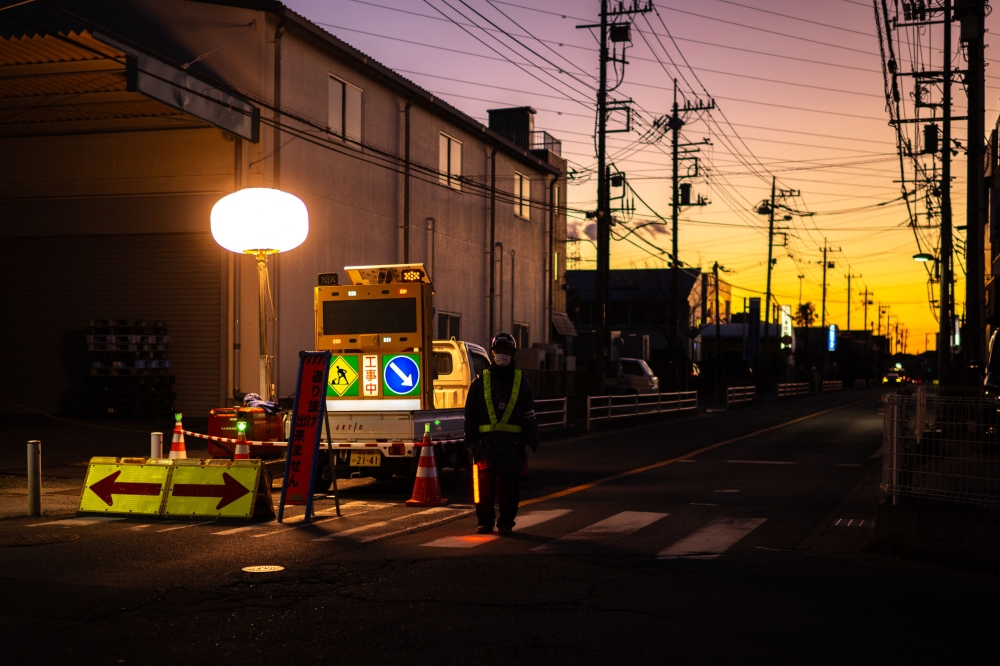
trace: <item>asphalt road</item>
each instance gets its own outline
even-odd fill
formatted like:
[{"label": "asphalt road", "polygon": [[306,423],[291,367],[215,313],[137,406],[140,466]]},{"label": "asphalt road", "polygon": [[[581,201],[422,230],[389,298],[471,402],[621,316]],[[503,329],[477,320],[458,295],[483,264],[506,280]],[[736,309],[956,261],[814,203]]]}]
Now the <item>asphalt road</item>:
[{"label": "asphalt road", "polygon": [[[0,521],[1,651],[13,663],[266,663],[606,663],[735,664],[756,663],[994,663],[998,646],[995,606],[1000,584],[995,576],[885,558],[872,552],[881,431],[876,391],[855,391],[675,420],[662,420],[580,437],[544,441],[521,492],[524,503],[513,537],[475,538],[469,476],[446,472],[442,481],[450,506],[432,510],[401,507],[412,483],[404,478],[344,490],[344,517],[336,519],[325,500],[315,524],[175,522],[54,517]],[[280,565],[283,572],[244,573],[247,565]]]}]

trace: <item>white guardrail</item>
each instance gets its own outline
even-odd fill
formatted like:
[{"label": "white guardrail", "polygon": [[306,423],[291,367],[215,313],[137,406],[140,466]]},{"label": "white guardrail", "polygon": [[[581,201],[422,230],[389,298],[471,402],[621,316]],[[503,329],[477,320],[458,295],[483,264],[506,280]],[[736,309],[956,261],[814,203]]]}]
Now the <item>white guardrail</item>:
[{"label": "white guardrail", "polygon": [[756,390],[754,386],[743,386],[741,387],[728,387],[726,394],[726,402],[727,406],[744,402],[750,402],[756,399]]},{"label": "white guardrail", "polygon": [[854,381],[854,389],[857,389],[866,388],[866,384],[867,384],[866,380],[862,379],[857,379],[855,380]]},{"label": "white guardrail", "polygon": [[808,395],[810,391],[810,386],[808,382],[803,382],[799,383],[778,383],[778,394],[779,398],[792,397],[797,396]]},{"label": "white guardrail", "polygon": [[538,428],[555,427],[565,427],[567,424],[567,407],[568,399],[564,397],[562,398],[548,399],[534,399],[535,413],[538,419]]},{"label": "white guardrail", "polygon": [[697,391],[686,392],[595,396],[587,396],[586,429],[591,431],[593,422],[642,415],[693,410],[697,410]]},{"label": "white guardrail", "polygon": [[830,380],[822,382],[822,392],[826,392],[839,391],[843,390],[843,380]]}]

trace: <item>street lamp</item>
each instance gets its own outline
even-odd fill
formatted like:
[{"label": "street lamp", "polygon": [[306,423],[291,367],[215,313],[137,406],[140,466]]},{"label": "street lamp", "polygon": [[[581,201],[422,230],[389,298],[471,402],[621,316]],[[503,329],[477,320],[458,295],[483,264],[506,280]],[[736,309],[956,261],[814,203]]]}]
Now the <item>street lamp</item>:
[{"label": "street lamp", "polygon": [[912,257],[914,261],[923,262],[934,261],[935,259],[931,254],[925,253],[918,253]]},{"label": "street lamp", "polygon": [[309,231],[308,212],[304,203],[294,195],[272,188],[245,188],[224,197],[215,204],[211,212],[211,231],[218,245],[234,253],[252,255],[256,258],[258,273],[259,372],[264,381],[264,394],[274,401],[275,389],[271,374],[274,355],[269,350],[267,330],[267,303],[273,309],[267,264],[267,256],[294,249],[305,241]]}]

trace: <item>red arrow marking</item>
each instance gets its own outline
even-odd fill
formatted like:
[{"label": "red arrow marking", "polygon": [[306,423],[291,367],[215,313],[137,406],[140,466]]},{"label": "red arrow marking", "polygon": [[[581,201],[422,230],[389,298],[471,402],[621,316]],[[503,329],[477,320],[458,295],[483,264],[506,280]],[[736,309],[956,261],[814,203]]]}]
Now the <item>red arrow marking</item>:
[{"label": "red arrow marking", "polygon": [[210,484],[174,484],[172,494],[176,497],[190,497],[221,498],[215,509],[219,510],[251,492],[244,486],[225,471],[222,475],[224,485]]},{"label": "red arrow marking", "polygon": [[113,495],[133,495],[156,496],[161,493],[161,484],[151,483],[116,482],[122,471],[118,470],[101,480],[89,486],[90,490],[109,506],[113,506]]}]

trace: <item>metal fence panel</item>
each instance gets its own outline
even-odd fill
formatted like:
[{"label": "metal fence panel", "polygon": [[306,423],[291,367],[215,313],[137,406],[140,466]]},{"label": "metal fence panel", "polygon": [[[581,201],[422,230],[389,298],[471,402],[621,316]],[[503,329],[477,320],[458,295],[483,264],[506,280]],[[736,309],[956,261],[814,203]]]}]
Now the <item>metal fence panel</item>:
[{"label": "metal fence panel", "polygon": [[651,414],[693,410],[697,410],[697,391],[686,392],[619,395],[588,396],[587,400],[586,429],[591,430],[593,422]]},{"label": "metal fence panel", "polygon": [[726,399],[727,407],[732,404],[736,404],[744,402],[749,402],[754,400],[756,396],[755,394],[756,390],[754,386],[743,386],[739,387],[727,387]]},{"label": "metal fence panel", "polygon": [[806,382],[799,383],[778,383],[778,394],[779,398],[806,395],[810,392],[810,385]]},{"label": "metal fence panel", "polygon": [[822,382],[822,392],[826,392],[839,391],[843,390],[843,381],[839,380],[829,380]]},{"label": "metal fence panel", "polygon": [[553,399],[534,399],[535,413],[538,420],[539,428],[567,426],[567,407],[568,397]]},{"label": "metal fence panel", "polygon": [[895,504],[903,497],[921,497],[998,509],[1000,505],[1000,456],[998,450],[1000,427],[1000,400],[982,395],[942,395],[935,387],[921,386],[911,390],[892,394],[884,398],[883,465],[881,491]]}]

